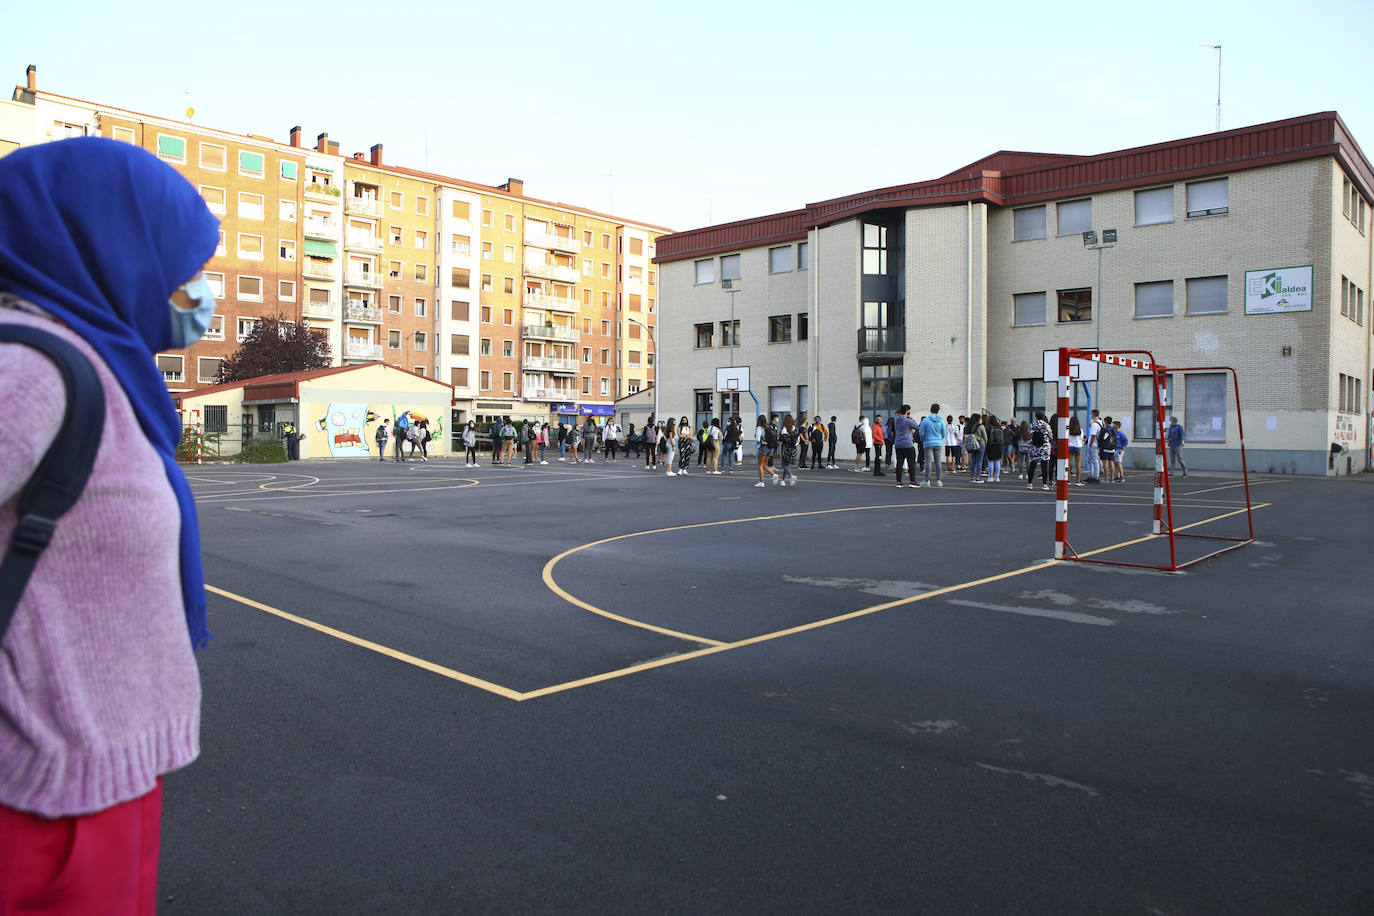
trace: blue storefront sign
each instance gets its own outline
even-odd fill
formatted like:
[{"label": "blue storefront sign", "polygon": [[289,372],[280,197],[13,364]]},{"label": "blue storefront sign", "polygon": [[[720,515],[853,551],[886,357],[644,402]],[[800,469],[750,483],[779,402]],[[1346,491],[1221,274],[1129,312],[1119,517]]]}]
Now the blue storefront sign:
[{"label": "blue storefront sign", "polygon": [[605,405],[585,404],[580,407],[580,414],[583,416],[606,417],[613,417],[615,414],[614,405]]},{"label": "blue storefront sign", "polygon": [[571,403],[558,403],[556,406],[556,412],[561,415],[576,415],[579,413],[577,404]]}]

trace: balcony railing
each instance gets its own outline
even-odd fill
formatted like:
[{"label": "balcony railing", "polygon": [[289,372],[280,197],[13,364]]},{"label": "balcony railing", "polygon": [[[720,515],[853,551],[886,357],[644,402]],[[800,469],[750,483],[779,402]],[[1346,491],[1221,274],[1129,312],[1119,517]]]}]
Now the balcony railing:
[{"label": "balcony railing", "polygon": [[541,371],[569,374],[577,374],[579,365],[578,361],[574,359],[552,357],[522,356],[521,364],[522,370]]},{"label": "balcony railing", "polygon": [[568,401],[577,401],[578,394],[575,388],[553,388],[541,387],[537,388],[525,387],[523,391],[523,397],[527,400]]},{"label": "balcony railing", "polygon": [[307,317],[317,318],[332,319],[336,317],[336,310],[333,302],[320,302],[308,301],[302,305],[302,314]]},{"label": "balcony railing", "polygon": [[345,211],[351,214],[379,217],[383,214],[383,204],[378,199],[352,195],[345,198]]},{"label": "balcony railing", "polygon": [[524,239],[526,245],[540,248],[573,253],[581,252],[581,241],[575,237],[559,235],[555,233],[531,231],[527,230]]},{"label": "balcony railing", "polygon": [[358,323],[381,324],[383,319],[383,312],[380,308],[349,304],[344,308],[344,320],[349,322]]},{"label": "balcony railing", "polygon": [[303,187],[303,193],[336,200],[342,195],[337,186],[314,182],[306,182]]},{"label": "balcony railing", "polygon": [[304,277],[312,279],[320,279],[335,280],[338,276],[337,266],[334,261],[320,260],[314,260],[307,258],[302,268],[302,273]]},{"label": "balcony railing", "polygon": [[349,270],[345,279],[345,285],[378,289],[382,288],[382,280],[380,274],[373,272],[366,272]]},{"label": "balcony railing", "polygon": [[380,360],[382,355],[382,348],[380,344],[366,343],[356,343],[352,341],[346,341],[344,347],[344,358],[354,360]]},{"label": "balcony railing", "polygon": [[524,271],[526,275],[570,283],[576,283],[579,277],[578,269],[574,266],[564,266],[555,264],[551,262],[527,261],[524,266]]},{"label": "balcony railing", "polygon": [[527,337],[541,338],[570,341],[578,341],[581,337],[578,329],[570,326],[533,323],[528,323],[523,326],[523,334]]},{"label": "balcony railing", "polygon": [[906,326],[885,326],[883,327],[864,327],[857,330],[857,351],[859,359],[904,354],[906,350]]},{"label": "balcony railing", "polygon": [[364,232],[348,232],[345,248],[381,253],[383,249],[383,238]]},{"label": "balcony railing", "polygon": [[334,240],[339,239],[339,229],[337,225],[316,220],[306,219],[303,225],[303,232],[306,237],[319,239]]},{"label": "balcony railing", "polygon": [[565,297],[558,297],[526,291],[523,298],[524,307],[576,313],[581,310],[576,299]]},{"label": "balcony railing", "polygon": [[450,246],[451,254],[462,257],[471,257],[471,248],[470,244],[464,243],[455,243]]}]

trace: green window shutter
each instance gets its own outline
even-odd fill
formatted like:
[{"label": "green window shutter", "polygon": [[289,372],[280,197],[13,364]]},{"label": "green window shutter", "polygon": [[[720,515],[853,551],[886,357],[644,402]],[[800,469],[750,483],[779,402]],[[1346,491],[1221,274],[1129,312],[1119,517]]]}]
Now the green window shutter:
[{"label": "green window shutter", "polygon": [[159,135],[158,140],[158,153],[159,157],[185,160],[185,140],[179,137]]},{"label": "green window shutter", "polygon": [[289,161],[281,161],[281,178],[289,180],[296,180],[297,176],[297,163]]},{"label": "green window shutter", "polygon": [[239,156],[239,168],[240,172],[258,175],[262,175],[264,168],[264,155],[257,153],[253,153],[245,151],[240,151]]},{"label": "green window shutter", "polygon": [[306,255],[327,258],[337,258],[337,250],[335,244],[331,242],[318,240],[306,239],[304,242],[304,251]]}]

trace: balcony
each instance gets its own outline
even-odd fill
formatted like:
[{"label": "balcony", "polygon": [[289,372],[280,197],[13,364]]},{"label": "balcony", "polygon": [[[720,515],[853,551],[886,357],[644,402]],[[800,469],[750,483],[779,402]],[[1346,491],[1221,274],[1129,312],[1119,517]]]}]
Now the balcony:
[{"label": "balcony", "polygon": [[336,263],[328,260],[307,258],[302,267],[302,274],[306,279],[328,280],[332,281],[338,279],[338,269]]},{"label": "balcony", "polygon": [[349,214],[374,217],[381,217],[383,213],[383,204],[379,199],[355,195],[351,195],[345,198],[345,211]]},{"label": "balcony", "polygon": [[369,271],[368,272],[349,270],[345,278],[345,285],[359,287],[375,289],[381,289],[383,284],[380,274]]},{"label": "balcony", "polygon": [[383,252],[383,238],[364,232],[349,232],[344,247],[348,249],[378,253]]},{"label": "balcony", "polygon": [[311,196],[332,200],[336,200],[341,196],[341,192],[335,185],[318,182],[305,182],[303,189],[304,193]]},{"label": "balcony", "polygon": [[528,338],[547,339],[565,341],[579,341],[580,333],[577,328],[565,325],[526,323],[523,327],[523,335]]},{"label": "balcony", "polygon": [[555,233],[531,231],[527,230],[524,237],[525,245],[546,249],[572,253],[581,253],[581,241],[575,237],[559,235]]},{"label": "balcony", "polygon": [[885,326],[883,327],[864,327],[857,330],[857,355],[860,360],[878,361],[903,357],[906,350],[906,326]]},{"label": "balcony", "polygon": [[527,261],[524,266],[525,275],[567,283],[576,283],[580,277],[577,267],[559,265],[552,262],[532,261]]},{"label": "balcony", "polygon": [[339,237],[339,227],[333,223],[329,223],[318,220],[306,219],[303,226],[303,235],[308,238],[337,241]]},{"label": "balcony", "polygon": [[531,308],[576,313],[580,311],[580,306],[576,299],[565,297],[556,297],[538,293],[534,293],[527,290],[523,297],[523,305],[527,308]]},{"label": "balcony", "polygon": [[577,374],[580,365],[576,359],[552,357],[526,356],[521,357],[521,369],[529,371],[540,371],[564,374]]},{"label": "balcony", "polygon": [[450,245],[450,253],[455,256],[469,258],[471,257],[471,248],[470,244],[464,243],[456,243]]},{"label": "balcony", "polygon": [[528,400],[575,402],[579,396],[575,388],[559,388],[543,387],[535,388],[525,387],[523,391],[523,399]]},{"label": "balcony", "polygon": [[305,317],[321,319],[333,319],[337,317],[337,312],[333,301],[323,302],[312,302],[307,302],[302,305],[302,315]]},{"label": "balcony", "polygon": [[383,312],[380,308],[358,305],[350,303],[344,307],[344,321],[352,323],[359,323],[380,325],[383,320]]},{"label": "balcony", "polygon": [[357,342],[350,340],[344,343],[344,358],[350,360],[380,360],[382,356],[382,345],[369,342]]}]

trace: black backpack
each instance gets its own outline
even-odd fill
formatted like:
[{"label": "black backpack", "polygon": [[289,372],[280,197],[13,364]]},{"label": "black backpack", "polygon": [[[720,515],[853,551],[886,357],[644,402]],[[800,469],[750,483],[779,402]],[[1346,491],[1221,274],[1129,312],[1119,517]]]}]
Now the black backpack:
[{"label": "black backpack", "polygon": [[0,324],[0,341],[19,342],[40,350],[58,365],[67,394],[66,407],[59,429],[63,432],[48,449],[22,491],[17,507],[18,522],[6,554],[0,562],[0,639],[4,634],[39,558],[51,540],[59,518],[77,502],[89,478],[105,425],[105,396],[100,380],[88,359],[72,344],[46,331],[24,325]]},{"label": "black backpack", "polygon": [[774,424],[770,423],[765,427],[765,445],[771,449],[776,449],[779,443],[778,429]]},{"label": "black backpack", "polygon": [[1032,446],[1038,449],[1042,448],[1046,445],[1047,439],[1043,427],[1038,424],[1032,428],[1031,441]]},{"label": "black backpack", "polygon": [[1000,426],[993,426],[988,435],[988,444],[1000,446],[1003,445],[1003,434]]},{"label": "black backpack", "polygon": [[1104,426],[1098,437],[1099,449],[1103,451],[1115,451],[1117,445],[1117,441],[1114,427]]}]

